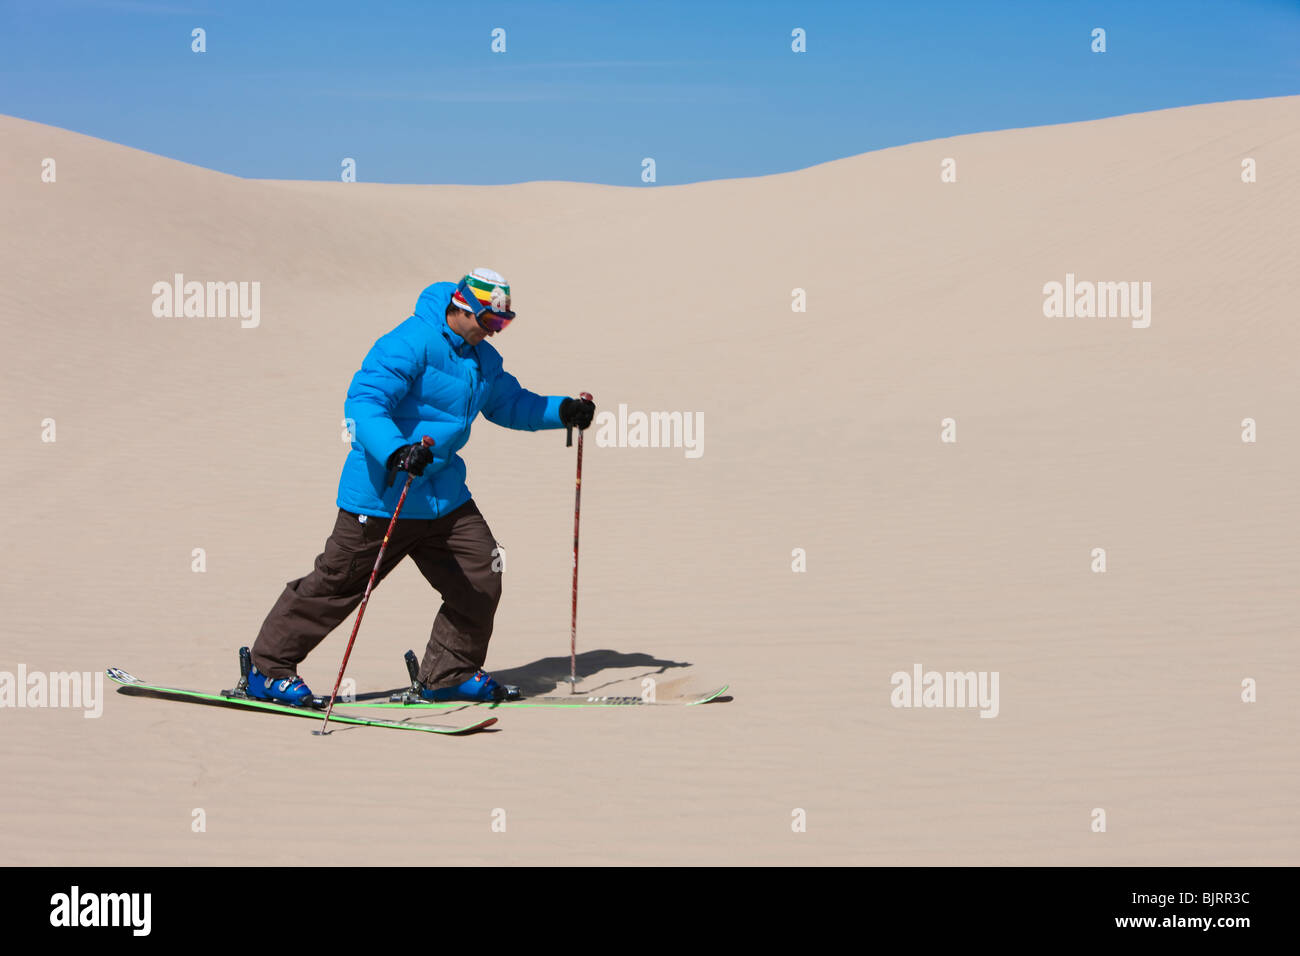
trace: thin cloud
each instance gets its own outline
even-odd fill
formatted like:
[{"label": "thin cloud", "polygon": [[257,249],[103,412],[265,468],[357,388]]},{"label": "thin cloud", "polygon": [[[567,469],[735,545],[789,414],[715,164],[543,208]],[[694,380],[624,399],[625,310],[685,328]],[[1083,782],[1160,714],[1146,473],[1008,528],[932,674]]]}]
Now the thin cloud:
[{"label": "thin cloud", "polygon": [[206,7],[183,6],[146,0],[33,0],[25,5],[45,13],[56,7],[65,9],[86,12],[129,13],[157,15],[184,15],[219,16],[221,11]]},{"label": "thin cloud", "polygon": [[551,102],[613,102],[617,103],[688,102],[735,102],[752,98],[731,87],[671,84],[665,85],[645,84],[619,87],[598,86],[540,88],[535,86],[526,88],[495,90],[387,90],[321,89],[319,95],[351,99],[409,102],[477,103]]},{"label": "thin cloud", "polygon": [[504,70],[557,69],[590,69],[660,67],[697,67],[704,61],[642,60],[586,61],[560,61],[506,62],[503,55],[499,64],[479,68],[483,69]]}]

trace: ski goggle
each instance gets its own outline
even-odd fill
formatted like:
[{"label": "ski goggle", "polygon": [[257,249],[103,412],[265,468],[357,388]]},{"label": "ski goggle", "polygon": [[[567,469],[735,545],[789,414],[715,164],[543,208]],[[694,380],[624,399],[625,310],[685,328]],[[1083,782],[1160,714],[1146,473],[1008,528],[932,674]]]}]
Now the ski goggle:
[{"label": "ski goggle", "polygon": [[486,331],[499,332],[505,329],[514,319],[517,315],[512,311],[500,312],[492,310],[479,301],[465,279],[461,279],[457,287],[457,291],[460,296],[471,309],[478,325]]}]

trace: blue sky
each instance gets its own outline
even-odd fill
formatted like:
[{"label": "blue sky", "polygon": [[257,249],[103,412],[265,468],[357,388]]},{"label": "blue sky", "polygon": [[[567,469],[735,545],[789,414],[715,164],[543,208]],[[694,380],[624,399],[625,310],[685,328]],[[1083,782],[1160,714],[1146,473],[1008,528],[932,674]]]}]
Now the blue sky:
[{"label": "blue sky", "polygon": [[[603,2],[258,2],[199,0],[0,0],[0,112],[58,126],[244,177],[337,180],[342,157],[354,157],[362,181],[483,184],[555,179],[639,186],[643,156],[656,159],[658,185],[782,172],[884,147],[970,132],[1076,121],[1190,104],[1300,93],[1300,0],[933,2],[607,0]],[[1090,32],[1097,26],[1107,30],[1107,53],[1090,52]],[[207,30],[207,53],[190,52],[192,28]],[[807,53],[789,51],[794,27],[807,30]],[[505,29],[507,52],[491,53],[491,30]]]}]

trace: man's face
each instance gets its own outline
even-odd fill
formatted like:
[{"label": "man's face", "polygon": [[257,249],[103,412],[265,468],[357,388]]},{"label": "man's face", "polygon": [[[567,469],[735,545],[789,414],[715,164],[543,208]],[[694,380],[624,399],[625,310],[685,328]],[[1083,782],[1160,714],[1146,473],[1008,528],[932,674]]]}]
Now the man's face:
[{"label": "man's face", "polygon": [[454,306],[448,319],[448,325],[470,345],[476,345],[485,338],[495,334],[480,327],[477,321],[471,313]]}]

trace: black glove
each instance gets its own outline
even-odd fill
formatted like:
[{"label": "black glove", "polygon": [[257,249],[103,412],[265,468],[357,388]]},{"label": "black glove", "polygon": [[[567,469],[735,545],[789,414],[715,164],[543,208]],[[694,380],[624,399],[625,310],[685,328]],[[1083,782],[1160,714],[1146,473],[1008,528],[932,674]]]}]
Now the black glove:
[{"label": "black glove", "polygon": [[433,462],[434,458],[432,448],[420,443],[413,443],[399,448],[390,455],[387,464],[388,471],[386,487],[391,487],[394,482],[397,471],[403,470],[414,476],[422,475],[427,466]]},{"label": "black glove", "polygon": [[580,429],[585,429],[590,426],[594,418],[595,408],[594,402],[581,398],[564,398],[559,407],[559,414],[562,425],[568,428],[576,427]]}]

